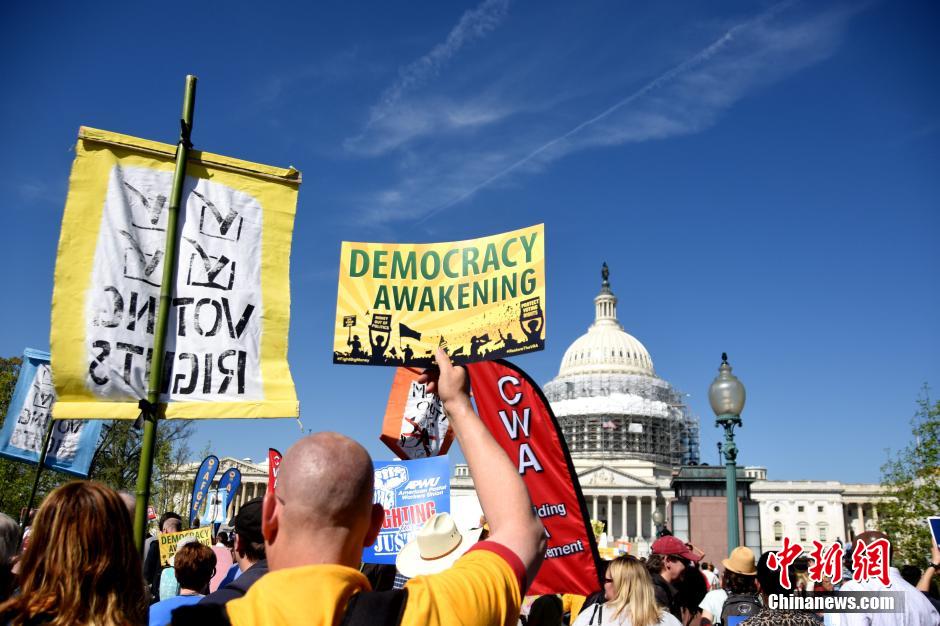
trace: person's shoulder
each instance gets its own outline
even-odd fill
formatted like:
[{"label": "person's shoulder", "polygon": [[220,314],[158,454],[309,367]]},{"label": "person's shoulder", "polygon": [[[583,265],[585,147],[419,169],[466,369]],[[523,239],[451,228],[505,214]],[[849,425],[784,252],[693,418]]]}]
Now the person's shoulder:
[{"label": "person's shoulder", "polygon": [[414,579],[407,584],[412,584],[422,580],[432,580],[438,577],[477,577],[482,576],[502,580],[510,578],[516,581],[520,594],[526,587],[526,574],[525,567],[520,558],[511,550],[502,544],[492,541],[481,541],[476,544],[456,561],[452,567],[439,573]]},{"label": "person's shoulder", "polygon": [[172,611],[172,626],[231,626],[224,604],[211,604],[205,605],[200,603],[180,607]]},{"label": "person's shoulder", "polygon": [[254,564],[246,570],[237,578],[221,586],[214,592],[204,597],[200,604],[224,604],[228,602],[242,597],[247,593],[248,589],[262,577],[268,573],[268,568],[266,559]]},{"label": "person's shoulder", "polygon": [[657,626],[683,626],[681,622],[673,615],[668,611],[663,611],[661,614],[660,619],[657,623]]},{"label": "person's shoulder", "polygon": [[232,600],[238,599],[245,594],[244,590],[233,588],[232,583],[220,588],[202,598],[199,603],[201,605],[223,605]]},{"label": "person's shoulder", "polygon": [[[409,594],[401,624],[442,624],[444,616],[460,615],[466,624],[504,624],[514,613],[517,619],[524,587],[525,569],[518,557],[504,546],[490,542],[480,542],[459,558],[450,568],[435,574],[418,576],[408,581],[405,586]],[[428,616],[436,613],[441,621],[428,620]]]}]

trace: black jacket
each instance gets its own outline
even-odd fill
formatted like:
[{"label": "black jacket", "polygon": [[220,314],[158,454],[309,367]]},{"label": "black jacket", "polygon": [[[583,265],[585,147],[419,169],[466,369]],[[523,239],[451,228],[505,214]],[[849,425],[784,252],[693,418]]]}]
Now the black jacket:
[{"label": "black jacket", "polygon": [[251,585],[255,583],[258,579],[268,572],[268,565],[266,559],[262,559],[243,572],[240,576],[230,583],[203,598],[198,604],[212,604],[223,605],[230,601],[243,597]]},{"label": "black jacket", "polygon": [[677,589],[663,579],[660,574],[652,574],[652,580],[654,588],[654,593],[657,604],[663,607],[673,614],[677,619],[682,620],[680,603]]},{"label": "black jacket", "polygon": [[144,579],[147,584],[151,594],[151,603],[159,602],[159,585],[162,568],[160,560],[159,547],[159,538],[153,540],[150,544],[144,559],[143,568]]}]

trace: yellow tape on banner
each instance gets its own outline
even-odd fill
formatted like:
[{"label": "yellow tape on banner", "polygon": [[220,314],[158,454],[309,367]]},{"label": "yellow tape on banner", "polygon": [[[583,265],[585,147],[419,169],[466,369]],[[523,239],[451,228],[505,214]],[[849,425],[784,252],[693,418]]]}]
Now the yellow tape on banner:
[{"label": "yellow tape on banner", "polygon": [[[188,165],[180,216],[177,276],[167,335],[164,401],[167,418],[297,417],[296,394],[286,358],[290,308],[289,259],[300,172],[194,151]],[[80,129],[63,220],[56,265],[52,312],[51,351],[58,400],[52,412],[57,419],[103,418],[134,419],[139,415],[138,400],[145,397],[162,265],[165,216],[174,165],[175,146],[89,128]]]}]

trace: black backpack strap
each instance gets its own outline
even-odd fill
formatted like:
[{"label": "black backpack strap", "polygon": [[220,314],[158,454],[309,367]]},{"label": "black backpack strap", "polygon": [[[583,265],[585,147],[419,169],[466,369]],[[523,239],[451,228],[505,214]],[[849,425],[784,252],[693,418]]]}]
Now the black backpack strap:
[{"label": "black backpack strap", "polygon": [[407,589],[394,589],[386,591],[368,591],[357,593],[352,597],[347,605],[341,626],[399,626],[405,609],[408,594]]},{"label": "black backpack strap", "polygon": [[171,622],[172,626],[231,626],[230,620],[228,619],[225,605],[215,604],[196,604],[180,607],[172,611],[171,616]]},{"label": "black backpack strap", "polygon": [[597,624],[600,625],[603,623],[603,603],[599,602],[594,605],[594,610],[591,617],[589,621],[589,626],[595,624],[595,617],[599,618],[598,619]]}]

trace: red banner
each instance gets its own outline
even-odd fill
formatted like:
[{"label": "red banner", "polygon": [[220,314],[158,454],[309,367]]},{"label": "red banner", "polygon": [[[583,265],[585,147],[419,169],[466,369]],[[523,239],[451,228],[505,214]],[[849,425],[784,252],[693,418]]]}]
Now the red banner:
[{"label": "red banner", "polygon": [[275,491],[277,483],[277,477],[282,456],[280,452],[273,448],[269,448],[268,459],[268,485],[267,490],[273,492]]},{"label": "red banner", "polygon": [[504,360],[478,362],[468,365],[475,401],[482,420],[517,467],[527,487],[535,509],[545,527],[548,537],[545,561],[527,594],[571,593],[588,595],[602,588],[600,559],[581,490],[564,438],[549,404],[538,385],[518,367]]}]

